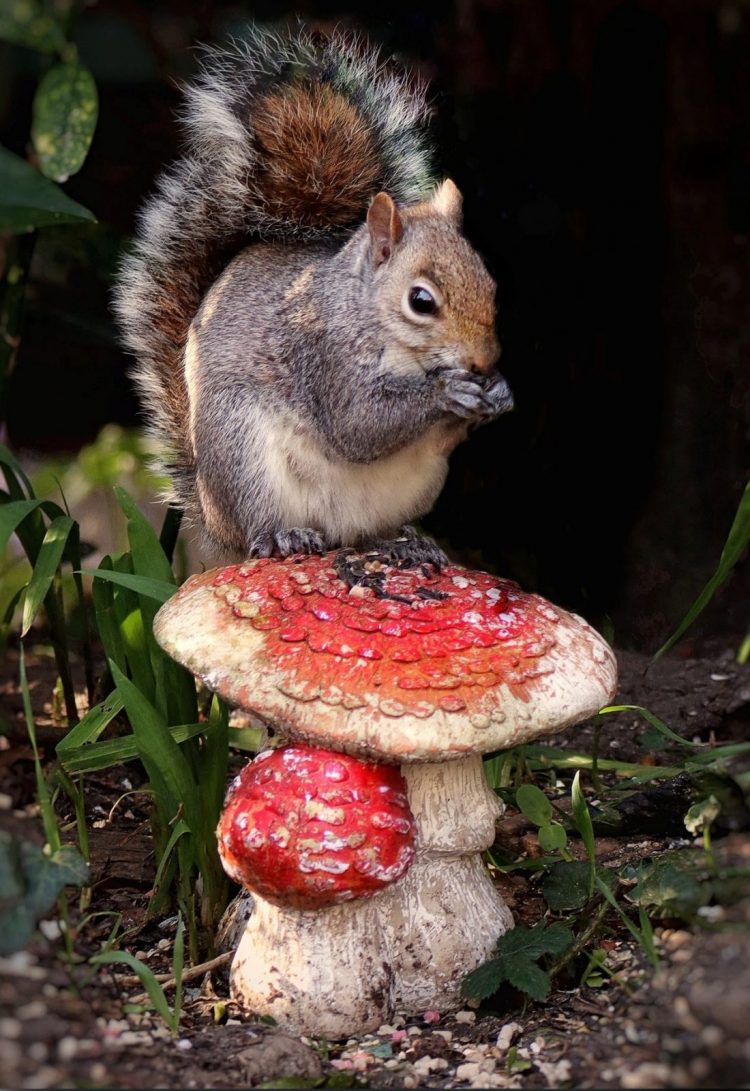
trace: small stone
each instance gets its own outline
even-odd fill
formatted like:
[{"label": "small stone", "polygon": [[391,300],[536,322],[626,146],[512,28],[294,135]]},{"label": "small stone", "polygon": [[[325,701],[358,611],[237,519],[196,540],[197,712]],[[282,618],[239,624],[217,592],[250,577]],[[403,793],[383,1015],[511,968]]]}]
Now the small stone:
[{"label": "small stone", "polygon": [[414,1025],[406,1027],[408,1036],[422,1036],[422,1029]]},{"label": "small stone", "polygon": [[102,1084],[107,1076],[107,1071],[105,1065],[100,1062],[96,1062],[91,1066],[90,1073],[90,1080],[96,1085]]},{"label": "small stone", "polygon": [[521,1029],[520,1023],[515,1022],[511,1022],[504,1025],[498,1035],[496,1042],[496,1048],[503,1052],[507,1052]]},{"label": "small stone", "polygon": [[476,1020],[476,1013],[473,1011],[467,1010],[462,1010],[455,1014],[455,1021],[462,1024],[473,1024]]},{"label": "small stone", "polygon": [[471,1082],[479,1077],[481,1067],[478,1062],[468,1062],[457,1066],[455,1075],[457,1080],[463,1080]]},{"label": "small stone", "polygon": [[44,920],[39,922],[39,930],[45,938],[51,942],[58,940],[62,934],[61,922],[57,920]]},{"label": "small stone", "polygon": [[10,1017],[0,1018],[0,1040],[12,1040],[20,1037],[22,1028],[19,1020]]},{"label": "small stone", "polygon": [[66,1063],[72,1060],[78,1054],[78,1042],[73,1036],[66,1036],[61,1038],[57,1045],[57,1057],[60,1062]]},{"label": "small stone", "polygon": [[452,1041],[453,1035],[451,1031],[445,1030],[439,1030],[435,1029],[432,1033],[441,1037],[447,1042]]},{"label": "small stone", "polygon": [[177,1048],[183,1051],[188,1051],[193,1048],[192,1043],[189,1039],[179,1039],[176,1044]]},{"label": "small stone", "polygon": [[724,1039],[724,1035],[722,1031],[718,1026],[712,1025],[705,1026],[700,1034],[700,1038],[703,1043],[710,1047],[715,1047],[720,1045]]},{"label": "small stone", "polygon": [[391,1035],[395,1032],[396,1028],[392,1025],[388,1024],[382,1024],[377,1030],[376,1034],[383,1036],[387,1035]]},{"label": "small stone", "polygon": [[42,1042],[35,1042],[28,1046],[27,1051],[28,1057],[36,1063],[40,1064],[46,1061],[48,1057],[48,1050],[46,1045]]}]

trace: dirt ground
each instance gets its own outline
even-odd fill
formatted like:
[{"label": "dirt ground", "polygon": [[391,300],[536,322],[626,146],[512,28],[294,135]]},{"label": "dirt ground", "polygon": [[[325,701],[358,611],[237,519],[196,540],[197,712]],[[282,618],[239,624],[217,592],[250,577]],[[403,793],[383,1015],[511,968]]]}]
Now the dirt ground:
[{"label": "dirt ground", "polygon": [[[5,1088],[329,1086],[410,1087],[750,1087],[750,892],[749,888],[730,905],[708,904],[689,928],[678,918],[653,919],[660,966],[653,973],[642,951],[613,913],[599,941],[613,976],[597,987],[580,984],[586,959],[554,987],[549,1001],[525,1006],[515,989],[502,990],[481,1006],[450,1015],[429,1012],[408,1021],[398,1020],[363,1038],[333,1043],[299,1039],[236,1010],[228,998],[224,968],[188,981],[180,1033],[175,1036],[137,999],[142,990],[123,967],[94,969],[83,962],[71,971],[61,956],[59,927],[52,914],[26,950],[0,961],[0,1082]],[[86,802],[91,838],[93,885],[91,913],[118,912],[131,935],[127,947],[157,972],[168,971],[176,919],[146,921],[146,904],[155,871],[138,766],[130,765],[87,777]],[[729,651],[700,658],[669,657],[646,670],[646,658],[622,652],[619,702],[646,706],[678,733],[720,743],[746,739],[750,707],[750,666],[739,667]],[[0,828],[42,842],[30,749],[23,728],[13,649],[6,654],[0,685],[3,733],[0,737]],[[617,836],[597,837],[600,862],[620,867],[693,842],[681,822],[684,809],[678,801]],[[600,756],[632,761],[665,761],[645,754],[639,739],[647,725],[631,712],[606,719]],[[51,713],[51,661],[38,654],[28,663],[41,746],[50,753],[61,732]],[[533,876],[525,872],[497,873],[496,880],[517,919],[533,925],[546,909]],[[717,829],[714,844],[718,865],[746,872],[750,865],[750,840],[743,829]],[[507,853],[534,848],[527,822],[510,807],[499,829],[499,844]],[[75,936],[75,951],[82,957],[96,953],[112,927],[112,917],[96,917]],[[559,744],[590,752],[593,726],[576,728]]]}]

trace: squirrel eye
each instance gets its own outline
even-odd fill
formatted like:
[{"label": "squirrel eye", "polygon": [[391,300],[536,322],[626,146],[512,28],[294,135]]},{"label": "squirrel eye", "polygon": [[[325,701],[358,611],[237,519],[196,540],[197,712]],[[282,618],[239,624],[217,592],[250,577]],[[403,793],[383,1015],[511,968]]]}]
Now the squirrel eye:
[{"label": "squirrel eye", "polygon": [[436,313],[438,306],[437,302],[434,297],[427,289],[422,286],[414,286],[409,291],[408,298],[409,306],[416,314],[428,316]]}]

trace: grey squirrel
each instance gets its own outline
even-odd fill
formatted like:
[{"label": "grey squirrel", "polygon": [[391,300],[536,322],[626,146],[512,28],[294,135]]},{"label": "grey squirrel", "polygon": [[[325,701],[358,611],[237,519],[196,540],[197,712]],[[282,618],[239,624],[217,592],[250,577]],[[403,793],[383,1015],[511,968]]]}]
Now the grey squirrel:
[{"label": "grey squirrel", "polygon": [[199,78],[186,89],[187,150],[161,178],[141,214],[133,250],[123,264],[114,300],[127,345],[137,358],[134,376],[173,485],[172,499],[202,531],[213,558],[288,555],[391,538],[431,508],[446,478],[448,454],[472,429],[513,406],[508,386],[494,368],[500,352],[494,331],[495,283],[461,232],[461,194],[449,179],[436,186],[426,128],[429,115],[424,87],[382,63],[375,49],[345,35],[255,30],[243,41],[208,54]]}]

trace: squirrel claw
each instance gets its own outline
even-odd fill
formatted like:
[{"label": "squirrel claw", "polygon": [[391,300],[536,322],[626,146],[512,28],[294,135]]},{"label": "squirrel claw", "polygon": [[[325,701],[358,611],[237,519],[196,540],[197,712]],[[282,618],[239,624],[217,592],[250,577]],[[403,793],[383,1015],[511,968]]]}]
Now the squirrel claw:
[{"label": "squirrel claw", "polygon": [[441,571],[442,566],[449,563],[449,559],[433,539],[420,535],[412,526],[404,526],[396,539],[368,541],[361,547],[364,551],[377,550],[392,564],[399,567],[412,568],[423,566],[433,569],[436,573]]},{"label": "squirrel claw", "polygon": [[283,558],[302,553],[325,553],[326,546],[320,533],[312,528],[289,528],[291,529],[259,534],[250,544],[248,554],[250,558],[277,556]]}]

